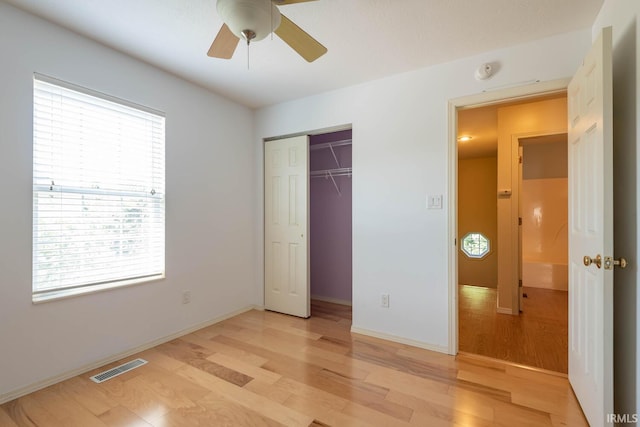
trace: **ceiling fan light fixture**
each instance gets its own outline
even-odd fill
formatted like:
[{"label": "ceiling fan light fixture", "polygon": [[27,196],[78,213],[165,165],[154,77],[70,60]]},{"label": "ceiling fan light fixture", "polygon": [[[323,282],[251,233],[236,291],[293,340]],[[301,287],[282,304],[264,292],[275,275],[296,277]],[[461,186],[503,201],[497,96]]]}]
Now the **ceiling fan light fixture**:
[{"label": "ceiling fan light fixture", "polygon": [[[263,39],[280,26],[281,16],[277,7],[273,4],[271,0],[218,0],[216,6],[219,15],[236,37],[249,41],[258,41]],[[246,38],[251,35],[254,37]]]}]

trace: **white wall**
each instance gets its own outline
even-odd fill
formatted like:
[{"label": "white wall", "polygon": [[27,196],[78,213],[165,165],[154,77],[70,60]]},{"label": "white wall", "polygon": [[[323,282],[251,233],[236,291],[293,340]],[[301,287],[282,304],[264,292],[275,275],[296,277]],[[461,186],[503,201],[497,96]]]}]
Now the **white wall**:
[{"label": "white wall", "polygon": [[638,359],[640,342],[639,294],[637,289],[639,270],[638,246],[640,242],[638,227],[639,180],[638,171],[638,124],[640,120],[640,103],[638,98],[640,49],[640,37],[638,29],[638,18],[640,14],[640,3],[636,0],[605,0],[603,7],[593,26],[594,39],[603,27],[612,25],[614,50],[613,55],[614,164],[614,249],[616,258],[622,256],[631,261],[627,270],[615,269],[614,276],[614,397],[615,412],[621,414],[637,414],[640,407],[640,363]]},{"label": "white wall", "polygon": [[[262,189],[262,138],[309,131],[353,123],[353,327],[394,336],[446,351],[448,344],[449,309],[448,292],[449,281],[447,259],[450,244],[447,229],[450,221],[455,221],[448,210],[448,130],[447,106],[450,99],[477,93],[502,85],[519,84],[535,79],[545,81],[572,76],[591,43],[588,29],[404,74],[336,91],[264,108],[257,111],[255,129],[257,188]],[[473,79],[474,70],[483,62],[499,62],[499,73],[490,81],[478,82]],[[444,195],[443,210],[429,210],[425,207],[427,194]],[[262,283],[262,264],[257,264],[255,297],[261,301]],[[390,308],[380,308],[380,293],[390,293]],[[257,237],[262,235],[261,215],[255,223]],[[256,247],[258,261],[262,259],[262,248]]]},{"label": "white wall", "polygon": [[[128,57],[27,14],[0,1],[0,180],[3,190],[0,214],[0,402],[29,386],[249,306],[255,301],[253,269],[255,179],[253,174],[254,154],[251,131],[253,114],[250,110]],[[135,102],[166,112],[166,173],[167,177],[166,266],[167,278],[163,281],[36,305],[31,303],[32,125],[32,79],[35,71]],[[191,290],[192,303],[181,305],[182,290]]]}]

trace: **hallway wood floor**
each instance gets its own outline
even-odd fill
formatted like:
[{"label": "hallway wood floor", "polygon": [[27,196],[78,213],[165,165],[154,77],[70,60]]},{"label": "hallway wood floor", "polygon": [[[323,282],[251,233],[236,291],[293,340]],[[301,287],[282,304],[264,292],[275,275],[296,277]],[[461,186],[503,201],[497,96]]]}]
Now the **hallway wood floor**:
[{"label": "hallway wood floor", "polygon": [[[351,308],[315,301],[312,306],[312,318],[306,320],[270,312],[250,311],[104,367],[20,398],[0,406],[0,426],[178,426],[457,426],[582,426],[587,425],[566,379],[495,361],[467,356],[455,357],[351,333]],[[93,384],[88,377],[136,357],[147,359],[148,364],[100,384]]]},{"label": "hallway wood floor", "polygon": [[568,307],[567,292],[535,288],[523,288],[528,297],[523,299],[523,312],[517,316],[496,313],[496,289],[464,285],[459,285],[459,350],[462,351],[562,373],[568,373]]}]

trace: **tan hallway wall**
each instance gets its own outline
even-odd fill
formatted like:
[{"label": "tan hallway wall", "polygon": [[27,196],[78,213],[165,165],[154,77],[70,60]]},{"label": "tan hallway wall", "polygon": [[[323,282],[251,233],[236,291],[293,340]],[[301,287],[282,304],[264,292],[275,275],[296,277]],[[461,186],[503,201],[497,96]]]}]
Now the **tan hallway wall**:
[{"label": "tan hallway wall", "polygon": [[482,158],[460,159],[458,165],[458,235],[461,240],[468,232],[480,232],[490,240],[490,254],[480,259],[469,258],[462,250],[458,250],[458,283],[463,284],[468,284],[494,288],[497,287],[497,203],[496,189],[497,177],[497,157]]},{"label": "tan hallway wall", "polygon": [[498,190],[506,189],[511,191],[511,195],[498,197],[498,255],[500,262],[498,266],[498,312],[518,314],[518,265],[519,261],[518,238],[518,138],[537,135],[566,133],[567,123],[567,106],[566,95],[562,97],[517,105],[502,107],[498,109],[498,179],[497,186]]}]

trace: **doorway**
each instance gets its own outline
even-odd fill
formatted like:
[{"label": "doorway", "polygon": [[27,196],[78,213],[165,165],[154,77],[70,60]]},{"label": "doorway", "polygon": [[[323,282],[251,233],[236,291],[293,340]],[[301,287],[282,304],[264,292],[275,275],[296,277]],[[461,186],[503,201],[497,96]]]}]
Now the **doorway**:
[{"label": "doorway", "polygon": [[351,129],[265,141],[265,247],[265,309],[295,316],[307,318],[318,304],[312,305],[311,300],[347,306],[351,310],[352,281],[351,144]]},{"label": "doorway", "polygon": [[[457,112],[457,234],[461,240],[457,251],[458,303],[458,342],[460,351],[499,359],[567,374],[567,260],[566,94],[558,93],[514,101],[505,101],[486,106],[462,109]],[[558,117],[550,118],[550,111],[565,112]],[[510,173],[520,168],[524,173]]]}]

